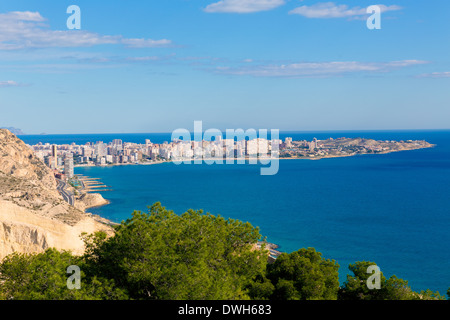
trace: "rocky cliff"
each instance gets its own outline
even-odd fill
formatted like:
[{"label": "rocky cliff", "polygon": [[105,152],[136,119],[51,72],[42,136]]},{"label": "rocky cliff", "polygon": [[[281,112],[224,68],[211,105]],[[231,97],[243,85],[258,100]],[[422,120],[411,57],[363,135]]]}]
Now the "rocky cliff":
[{"label": "rocky cliff", "polygon": [[82,195],[76,198],[75,207],[79,209],[80,210],[84,211],[87,209],[101,206],[109,204],[109,201],[105,200],[100,193],[83,193]]},{"label": "rocky cliff", "polygon": [[26,144],[6,129],[0,129],[0,260],[12,252],[32,253],[41,252],[50,247],[56,248],[60,250],[70,250],[76,254],[82,254],[84,246],[80,236],[82,232],[90,233],[101,230],[111,233],[112,229],[105,220],[99,219],[83,211],[90,206],[86,203],[76,204],[74,208],[64,201],[56,189],[56,181],[52,171],[36,157]]}]

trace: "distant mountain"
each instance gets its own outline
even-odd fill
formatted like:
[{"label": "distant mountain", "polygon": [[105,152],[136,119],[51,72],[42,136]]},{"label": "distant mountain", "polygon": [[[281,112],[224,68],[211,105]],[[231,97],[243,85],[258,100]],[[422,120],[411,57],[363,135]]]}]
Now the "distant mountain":
[{"label": "distant mountain", "polygon": [[21,129],[13,127],[0,127],[0,129],[6,129],[10,131],[12,133],[16,135],[24,135],[24,133]]}]

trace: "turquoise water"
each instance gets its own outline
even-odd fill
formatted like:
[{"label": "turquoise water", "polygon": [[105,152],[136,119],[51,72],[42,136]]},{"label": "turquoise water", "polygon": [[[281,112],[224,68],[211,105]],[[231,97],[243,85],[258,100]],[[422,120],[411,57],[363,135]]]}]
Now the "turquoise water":
[{"label": "turquoise water", "polygon": [[[383,140],[424,139],[438,146],[434,148],[379,155],[367,155],[344,158],[324,159],[318,161],[302,160],[281,160],[278,175],[261,177],[259,165],[177,165],[170,163],[156,165],[76,168],[76,173],[100,178],[106,184],[112,186],[113,191],[103,193],[104,197],[111,201],[110,205],[89,210],[117,222],[129,218],[133,210],[146,210],[147,206],[159,201],[169,209],[181,214],[189,208],[200,209],[227,217],[248,221],[261,229],[261,233],[271,242],[279,244],[282,251],[291,252],[303,247],[315,247],[326,258],[335,259],[339,264],[341,281],[345,280],[349,263],[364,260],[375,261],[386,276],[395,275],[408,281],[414,290],[424,290],[428,288],[444,294],[450,284],[450,131],[395,131],[387,132],[283,133],[296,139],[351,137],[359,136]],[[66,136],[66,144],[79,139],[103,140],[97,134],[90,137]],[[150,135],[135,135],[136,142],[141,142]],[[20,137],[29,143],[33,143],[36,136]],[[162,140],[168,136],[159,135]]]}]

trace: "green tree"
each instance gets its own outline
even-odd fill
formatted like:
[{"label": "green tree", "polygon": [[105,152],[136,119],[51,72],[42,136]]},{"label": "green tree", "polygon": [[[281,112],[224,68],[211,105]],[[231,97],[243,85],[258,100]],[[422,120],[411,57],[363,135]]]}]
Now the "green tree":
[{"label": "green tree", "polygon": [[[349,265],[349,269],[352,273],[352,275],[347,275],[347,278],[343,286],[339,291],[339,295],[338,296],[340,300],[381,300],[382,292],[376,289],[369,289],[367,285],[367,281],[371,274],[367,273],[368,267],[377,264],[373,262],[361,261],[363,262],[358,262]],[[383,274],[383,273],[380,273],[380,284],[386,283],[386,279]]]},{"label": "green tree", "polygon": [[83,272],[81,272],[81,288],[77,289],[69,290],[67,286],[67,280],[70,275],[66,273],[68,266],[75,265],[82,269],[84,265],[82,260],[78,257],[73,256],[70,252],[60,252],[55,249],[48,249],[44,253],[32,255],[14,253],[6,257],[0,265],[0,298],[11,300],[91,300],[118,299],[123,299],[127,297],[122,290],[115,288],[114,283],[97,277],[87,278]]},{"label": "green tree", "polygon": [[432,290],[428,289],[427,290],[423,291],[425,290],[420,291],[420,293],[414,292],[414,296],[413,300],[446,300],[445,296],[441,295],[440,294],[438,291],[434,292]]},{"label": "green tree", "polygon": [[418,293],[413,291],[406,280],[401,279],[394,275],[387,279],[380,271],[380,289],[368,289],[367,281],[372,274],[367,272],[369,266],[377,264],[373,262],[362,261],[349,265],[349,269],[352,273],[347,278],[339,292],[338,298],[341,300],[425,300],[442,299],[438,292],[433,292],[429,290]]},{"label": "green tree", "polygon": [[248,293],[251,298],[251,299],[260,300],[266,300],[271,299],[272,296],[275,289],[274,285],[272,283],[269,279],[266,278],[265,274],[261,274],[256,277],[248,286]]},{"label": "green tree", "polygon": [[269,264],[267,268],[267,278],[271,280],[275,288],[271,297],[272,299],[291,300],[336,300],[339,287],[339,280],[338,271],[339,267],[334,260],[330,260],[322,258],[321,253],[312,248],[298,250],[290,254],[284,253],[279,256],[273,264]]},{"label": "green tree", "polygon": [[149,214],[135,211],[131,217],[116,228],[115,236],[108,238],[100,233],[86,237],[87,250],[85,257],[93,274],[101,274],[114,281],[120,286],[127,289],[131,297],[137,299],[185,299],[189,300],[204,299],[248,299],[247,290],[248,284],[259,274],[264,273],[268,251],[256,249],[255,246],[261,237],[259,230],[246,223],[231,219],[226,220],[222,217],[191,210],[179,215],[162,207],[159,202],[149,208]]}]

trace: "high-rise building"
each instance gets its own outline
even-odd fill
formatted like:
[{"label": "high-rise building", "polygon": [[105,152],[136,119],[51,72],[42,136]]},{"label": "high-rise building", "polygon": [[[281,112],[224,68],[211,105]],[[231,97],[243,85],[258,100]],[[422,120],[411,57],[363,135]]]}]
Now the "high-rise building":
[{"label": "high-rise building", "polygon": [[95,145],[95,155],[100,156],[98,157],[103,157],[107,155],[107,145],[104,143],[100,142]]},{"label": "high-rise building", "polygon": [[121,139],[115,139],[112,141],[112,145],[118,146],[122,146],[123,142]]},{"label": "high-rise building", "polygon": [[52,167],[55,169],[58,167],[58,163],[57,150],[57,145],[52,145],[52,160],[53,162],[51,166]]},{"label": "high-rise building", "polygon": [[315,137],[311,143],[309,143],[309,147],[310,151],[313,151],[318,148],[318,142],[316,138]]},{"label": "high-rise building", "polygon": [[82,155],[83,157],[87,157],[89,158],[93,156],[93,154],[94,150],[90,147],[88,146],[84,146],[82,149]]},{"label": "high-rise building", "polygon": [[67,178],[70,179],[74,177],[74,169],[73,154],[69,152],[69,153],[66,154],[64,165],[64,172]]},{"label": "high-rise building", "polygon": [[56,169],[55,164],[54,158],[53,156],[49,156],[44,159],[45,160],[45,164],[52,169]]},{"label": "high-rise building", "polygon": [[258,144],[256,139],[252,139],[254,140],[247,140],[246,143],[246,154],[249,155],[257,155],[258,151]]},{"label": "high-rise building", "polygon": [[292,139],[293,141],[292,137],[286,137],[285,140],[285,144],[287,148],[291,148],[292,146]]},{"label": "high-rise building", "polygon": [[258,138],[257,141],[258,150],[258,154],[265,155],[267,155],[269,150],[269,141],[265,139],[261,138]]}]

